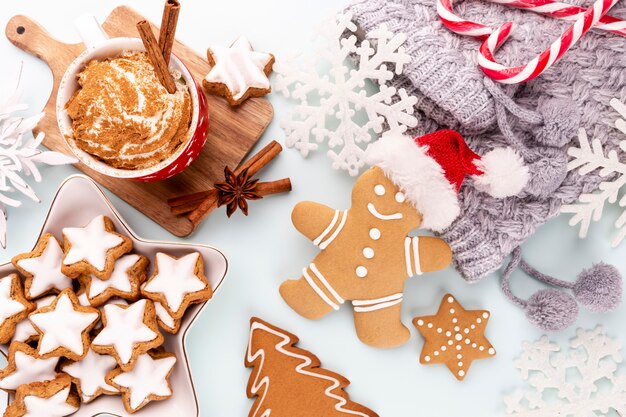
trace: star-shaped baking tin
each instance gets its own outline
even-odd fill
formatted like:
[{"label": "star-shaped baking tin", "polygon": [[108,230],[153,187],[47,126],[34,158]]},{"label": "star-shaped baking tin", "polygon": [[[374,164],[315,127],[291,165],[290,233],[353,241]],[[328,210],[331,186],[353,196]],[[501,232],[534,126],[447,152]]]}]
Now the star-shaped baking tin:
[{"label": "star-shaped baking tin", "polygon": [[[74,175],[65,180],[57,191],[39,236],[48,232],[60,237],[62,228],[69,226],[81,226],[86,224],[97,215],[104,215],[110,217],[118,232],[131,238],[134,246],[133,251],[144,255],[153,260],[156,253],[162,251],[174,256],[181,256],[194,251],[199,252],[204,257],[205,273],[215,294],[226,276],[228,265],[226,257],[217,249],[206,245],[153,241],[139,238],[129,227],[102,191],[94,181],[83,175]],[[165,338],[164,349],[177,355],[177,362],[170,379],[173,392],[173,396],[167,400],[154,402],[137,412],[132,416],[174,416],[197,417],[201,415],[186,350],[186,341],[189,330],[207,303],[190,306],[183,318],[180,330],[176,335],[163,332]],[[79,410],[71,417],[92,417],[106,415],[125,417],[129,415],[125,410],[121,398],[117,396],[102,396],[88,404],[82,404]],[[10,262],[0,266],[0,277],[15,271]],[[1,346],[0,351],[6,354],[6,346]],[[38,241],[35,237],[32,244]]]}]

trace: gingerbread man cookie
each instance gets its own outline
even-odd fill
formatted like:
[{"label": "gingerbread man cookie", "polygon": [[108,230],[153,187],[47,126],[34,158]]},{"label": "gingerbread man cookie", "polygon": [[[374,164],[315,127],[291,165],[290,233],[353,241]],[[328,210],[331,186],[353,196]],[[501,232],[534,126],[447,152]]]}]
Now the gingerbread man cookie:
[{"label": "gingerbread man cookie", "polygon": [[352,193],[352,209],[340,211],[314,202],[299,203],[293,210],[292,221],[298,230],[323,250],[304,271],[299,279],[284,282],[280,288],[281,295],[294,310],[303,316],[312,319],[319,319],[348,300],[352,301],[357,336],[366,344],[383,348],[394,347],[404,343],[410,338],[410,332],[401,322],[401,309],[405,280],[411,276],[442,269],[451,263],[451,250],[443,240],[428,236],[411,237],[407,234],[422,223],[422,215],[406,200],[404,195],[394,183],[386,177],[380,168],[374,167],[367,171],[357,180]]},{"label": "gingerbread man cookie", "polygon": [[425,339],[425,341],[420,358],[420,364],[445,364],[457,379],[461,381],[465,378],[467,372],[473,361],[495,356],[496,352],[490,342],[485,338],[484,333],[490,314],[487,310],[465,310],[451,294],[446,294],[442,300],[437,314],[433,316],[414,317],[413,324]]},{"label": "gingerbread man cookie", "polygon": [[72,380],[66,375],[59,374],[56,379],[42,382],[35,382],[23,385],[18,388],[15,399],[5,412],[4,417],[63,417],[68,416],[76,412],[79,408],[80,402],[78,397],[71,389]]}]

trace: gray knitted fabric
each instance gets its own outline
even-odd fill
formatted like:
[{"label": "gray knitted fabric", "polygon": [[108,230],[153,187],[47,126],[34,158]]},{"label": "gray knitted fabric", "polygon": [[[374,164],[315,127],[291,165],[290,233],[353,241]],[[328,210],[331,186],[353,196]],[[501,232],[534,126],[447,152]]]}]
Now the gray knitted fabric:
[{"label": "gray knitted fabric", "polygon": [[[474,282],[499,268],[505,257],[535,232],[538,227],[559,213],[561,205],[575,201],[581,193],[592,191],[601,180],[597,174],[582,177],[576,172],[566,173],[566,145],[574,142],[579,124],[591,137],[600,139],[608,149],[616,148],[621,136],[613,126],[618,114],[608,105],[612,96],[626,102],[626,38],[595,31],[590,32],[549,70],[538,78],[520,86],[504,86],[487,79],[475,63],[480,41],[452,33],[441,25],[435,11],[435,0],[356,0],[348,8],[362,32],[367,33],[385,23],[390,30],[408,35],[405,47],[411,59],[403,74],[393,80],[395,86],[404,88],[418,99],[417,108],[418,126],[408,133],[416,136],[442,128],[457,129],[474,150],[481,154],[497,147],[510,146],[516,148],[530,168],[531,179],[525,190],[516,197],[496,199],[475,189],[468,178],[460,192],[462,213],[452,226],[440,235],[452,246],[457,269],[467,281]],[[458,15],[496,28],[506,20],[517,23],[514,33],[498,52],[498,60],[505,65],[522,65],[549,46],[569,24],[529,12],[476,0],[454,4]],[[622,2],[611,10],[611,15],[626,18],[626,2]],[[577,1],[581,5],[591,4]]]}]

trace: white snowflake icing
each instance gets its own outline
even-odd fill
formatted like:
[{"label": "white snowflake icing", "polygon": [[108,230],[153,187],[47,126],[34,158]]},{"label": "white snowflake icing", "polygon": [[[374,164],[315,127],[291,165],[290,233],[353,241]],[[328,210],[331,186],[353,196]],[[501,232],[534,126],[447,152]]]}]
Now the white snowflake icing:
[{"label": "white snowflake icing", "polygon": [[[364,162],[364,147],[374,138],[385,132],[402,133],[418,123],[413,114],[417,98],[410,95],[403,89],[397,89],[389,84],[394,75],[399,75],[410,58],[404,51],[405,34],[394,34],[383,25],[368,34],[368,38],[357,44],[356,27],[350,14],[343,14],[328,20],[319,30],[320,45],[314,49],[314,53],[298,59],[279,61],[273,67],[277,74],[275,88],[284,95],[298,101],[295,107],[280,124],[286,134],[286,145],[298,149],[305,157],[321,143],[327,140],[329,149],[328,154],[333,161],[333,168],[347,170],[351,176],[357,175]],[[351,56],[355,57],[356,68],[350,65],[349,60]],[[379,86],[373,93],[367,84],[373,84]]]},{"label": "white snowflake icing", "polygon": [[21,201],[7,195],[11,193],[18,192],[35,201],[40,201],[34,191],[24,178],[30,176],[37,182],[41,181],[42,177],[36,165],[38,163],[50,165],[59,165],[71,163],[76,163],[75,159],[58,152],[44,151],[38,148],[44,138],[44,133],[40,132],[37,136],[31,139],[25,140],[24,135],[30,132],[44,116],[44,113],[25,118],[14,114],[28,109],[26,104],[20,103],[21,91],[18,76],[18,81],[13,93],[3,102],[0,96],[0,245],[6,248],[6,230],[7,226],[6,213],[6,206],[17,207],[21,206]]},{"label": "white snowflake icing", "polygon": [[522,356],[514,363],[531,389],[524,392],[519,391],[505,398],[506,417],[580,417],[601,416],[626,415],[626,375],[617,373],[618,366],[622,361],[620,343],[604,334],[603,327],[599,326],[593,330],[578,330],[575,338],[569,342],[570,351],[562,352],[558,344],[551,343],[545,335],[535,343],[524,342]]},{"label": "white snowflake icing", "polygon": [[[613,149],[606,154],[600,141],[596,138],[590,142],[584,129],[579,129],[579,147],[569,147],[568,154],[574,158],[568,163],[568,170],[580,169],[578,171],[582,176],[598,169],[601,177],[611,177],[609,181],[604,181],[599,184],[599,193],[583,193],[576,203],[562,206],[561,213],[574,214],[568,223],[572,226],[580,225],[579,237],[586,238],[591,221],[600,221],[606,203],[613,204],[617,202],[620,191],[626,183],[626,163],[620,161],[620,157],[626,157],[626,140],[619,141],[620,154]],[[626,195],[620,198],[618,205],[624,209],[614,224],[618,231],[611,243],[614,248],[626,237]],[[622,117],[615,122],[615,127],[626,135],[626,105],[613,98],[610,103],[613,108],[619,112]]]}]

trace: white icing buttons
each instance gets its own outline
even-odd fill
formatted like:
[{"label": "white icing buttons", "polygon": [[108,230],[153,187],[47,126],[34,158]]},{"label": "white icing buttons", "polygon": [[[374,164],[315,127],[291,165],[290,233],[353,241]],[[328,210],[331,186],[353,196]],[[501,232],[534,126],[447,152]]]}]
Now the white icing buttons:
[{"label": "white icing buttons", "polygon": [[356,269],[356,273],[358,277],[362,278],[366,277],[368,272],[367,268],[366,268],[362,266],[358,266]]},{"label": "white icing buttons", "polygon": [[376,195],[381,196],[385,194],[385,187],[382,185],[379,184],[375,186],[374,189]]},{"label": "white icing buttons", "polygon": [[370,239],[377,240],[381,237],[381,233],[379,229],[375,228],[371,228],[369,232]]},{"label": "white icing buttons", "polygon": [[374,257],[374,253],[375,254],[373,249],[369,247],[367,247],[363,249],[363,256],[368,259],[372,259]]},{"label": "white icing buttons", "polygon": [[395,195],[395,199],[398,203],[402,203],[406,200],[406,196],[401,192],[397,192]]}]

